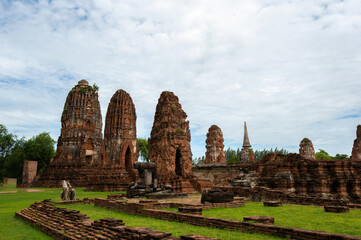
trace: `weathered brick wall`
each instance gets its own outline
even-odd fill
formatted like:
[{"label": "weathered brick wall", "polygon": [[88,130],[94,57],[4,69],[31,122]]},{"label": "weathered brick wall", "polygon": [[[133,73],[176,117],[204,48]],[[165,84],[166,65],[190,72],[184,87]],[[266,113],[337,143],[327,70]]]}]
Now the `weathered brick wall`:
[{"label": "weathered brick wall", "polygon": [[332,205],[347,206],[351,208],[361,208],[361,204],[355,203],[350,203],[350,201],[346,199],[343,200],[339,199],[331,199],[316,197],[304,196],[300,196],[286,191],[276,190],[271,189],[264,187],[249,188],[245,187],[217,187],[217,189],[222,191],[233,192],[237,196],[246,197],[253,201],[276,200],[282,201],[284,203],[288,203],[304,205],[320,205],[318,206]]},{"label": "weathered brick wall", "polygon": [[22,182],[21,187],[30,187],[37,173],[37,171],[38,161],[32,161],[24,160],[23,172],[22,177]]},{"label": "weathered brick wall", "polygon": [[[194,165],[192,169],[193,171],[194,176],[201,180],[206,180],[211,182],[212,184],[220,186],[228,186],[229,184],[228,180],[231,180],[239,176],[240,172],[239,168],[240,170],[241,165],[239,164],[214,163],[210,163],[212,164],[202,164]],[[244,164],[241,166],[244,167]]]},{"label": "weathered brick wall", "polygon": [[291,153],[287,155],[270,154],[263,158],[257,162],[257,176],[260,182],[273,189],[292,191],[298,195],[306,195],[314,197],[320,197],[323,195],[329,196],[335,199],[345,199],[356,200],[361,199],[361,183],[360,179],[361,173],[361,161],[348,159],[338,160],[311,160],[303,158],[298,154]]},{"label": "weathered brick wall", "polygon": [[214,163],[210,164],[198,164],[193,166],[193,174],[200,180],[208,181],[213,184],[217,186],[229,186],[230,182],[235,179],[240,175],[241,171],[246,172],[255,171],[256,165],[252,163],[233,163],[229,164],[225,163]]}]

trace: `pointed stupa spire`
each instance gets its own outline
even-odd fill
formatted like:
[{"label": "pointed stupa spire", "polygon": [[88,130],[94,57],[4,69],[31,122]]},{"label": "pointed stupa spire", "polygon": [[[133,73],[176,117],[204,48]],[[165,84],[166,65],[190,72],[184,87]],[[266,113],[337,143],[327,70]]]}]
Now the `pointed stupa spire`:
[{"label": "pointed stupa spire", "polygon": [[247,127],[246,122],[245,120],[244,125],[244,137],[243,146],[241,147],[246,148],[250,148],[251,146],[248,135]]}]

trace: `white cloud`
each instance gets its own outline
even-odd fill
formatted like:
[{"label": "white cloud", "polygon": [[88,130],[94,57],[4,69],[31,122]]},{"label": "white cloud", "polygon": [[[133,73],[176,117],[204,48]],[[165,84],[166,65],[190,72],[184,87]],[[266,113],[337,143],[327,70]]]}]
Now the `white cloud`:
[{"label": "white cloud", "polygon": [[361,3],[357,0],[341,1],[151,1],[146,4],[142,1],[66,1],[55,0],[35,3],[13,1],[0,4],[0,121],[11,130],[29,137],[43,131],[50,131],[54,139],[58,137],[60,130],[60,116],[67,93],[79,80],[84,78],[100,87],[100,100],[104,119],[109,101],[114,92],[121,88],[130,93],[136,106],[138,119],[138,136],[149,137],[158,98],[163,90],[171,90],[177,95],[190,120],[193,153],[196,157],[205,153],[204,141],[207,130],[213,124],[219,125],[223,131],[226,145],[242,147],[243,121],[247,120],[251,142],[256,148],[269,147],[286,147],[297,152],[297,146],[303,137],[308,137],[313,141],[315,148],[322,148],[331,153],[345,153],[350,154],[357,124],[361,123],[360,67],[361,61]]}]

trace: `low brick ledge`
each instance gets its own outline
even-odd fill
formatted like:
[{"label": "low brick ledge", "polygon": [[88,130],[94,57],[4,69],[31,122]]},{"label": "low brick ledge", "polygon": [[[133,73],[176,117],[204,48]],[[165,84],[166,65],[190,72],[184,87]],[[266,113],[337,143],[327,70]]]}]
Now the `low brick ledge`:
[{"label": "low brick ledge", "polygon": [[211,217],[166,211],[155,209],[146,209],[146,204],[137,204],[118,201],[111,201],[101,198],[97,198],[95,201],[95,206],[102,207],[119,211],[163,220],[183,222],[198,226],[209,227],[224,229],[234,230],[251,233],[258,233],[286,238],[305,240],[361,240],[361,237],[352,236],[350,235],[330,233],[322,231],[315,231],[291,227],[287,227],[269,224],[244,222],[238,221],[236,220],[222,219]]},{"label": "low brick ledge", "polygon": [[350,202],[350,200],[330,199],[318,197],[304,196],[289,192],[280,190],[272,189],[265,187],[254,187],[256,188],[233,186],[219,186],[215,189],[228,192],[232,192],[236,196],[244,197],[252,200],[261,202],[266,201],[280,201],[284,203],[304,205],[313,205],[324,206],[328,205],[339,206],[345,206],[356,209],[361,209],[361,204],[357,202]]}]

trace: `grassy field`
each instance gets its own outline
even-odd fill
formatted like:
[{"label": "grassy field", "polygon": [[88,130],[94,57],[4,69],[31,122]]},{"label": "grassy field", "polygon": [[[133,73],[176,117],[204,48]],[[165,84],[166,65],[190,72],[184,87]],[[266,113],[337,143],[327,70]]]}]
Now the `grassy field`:
[{"label": "grassy field", "polygon": [[[26,189],[16,189],[15,186],[5,186],[0,188],[0,192],[7,191],[19,191],[16,193],[8,193],[0,194],[0,240],[33,239],[52,239],[52,238],[22,221],[14,217],[14,213],[28,207],[34,202],[49,198],[56,201],[60,200],[60,195],[61,189],[41,189],[45,192],[26,192]],[[199,234],[216,238],[233,240],[240,239],[260,240],[263,239],[279,239],[279,238],[257,234],[249,234],[233,231],[193,226],[185,223],[171,222],[127,214],[96,207],[92,205],[62,205],[62,207],[79,210],[87,215],[94,220],[102,218],[114,218],[121,219],[129,226],[142,226],[163,231],[170,232],[175,236],[191,234]],[[106,192],[84,192],[84,189],[77,188],[77,198],[81,199],[85,197],[91,198],[104,197],[112,193]]]},{"label": "grassy field", "polygon": [[132,226],[134,227],[141,226],[159,230],[166,232],[171,232],[172,236],[179,237],[180,235],[197,234],[201,235],[220,239],[231,240],[247,239],[252,240],[271,239],[282,239],[266,235],[258,234],[248,234],[240,232],[220,229],[200,227],[184,223],[174,222],[170,222],[162,220],[127,214],[93,206],[94,205],[62,205],[58,204],[59,207],[65,207],[71,209],[78,210],[88,215],[92,219],[96,220],[102,218],[111,218],[122,219],[127,226]]},{"label": "grassy field", "polygon": [[[28,207],[36,201],[40,201],[49,198],[56,201],[60,201],[60,195],[61,189],[40,189],[45,191],[43,192],[26,192],[26,189],[19,189],[14,186],[10,185],[4,185],[4,187],[0,187],[0,192],[7,191],[18,191],[18,193],[8,193],[0,194],[0,239],[52,239],[52,238],[22,221],[14,217],[15,212],[23,209]],[[85,197],[91,198],[100,197],[105,197],[111,193],[89,192],[84,192],[84,189],[77,189],[77,198],[81,199]]]}]

